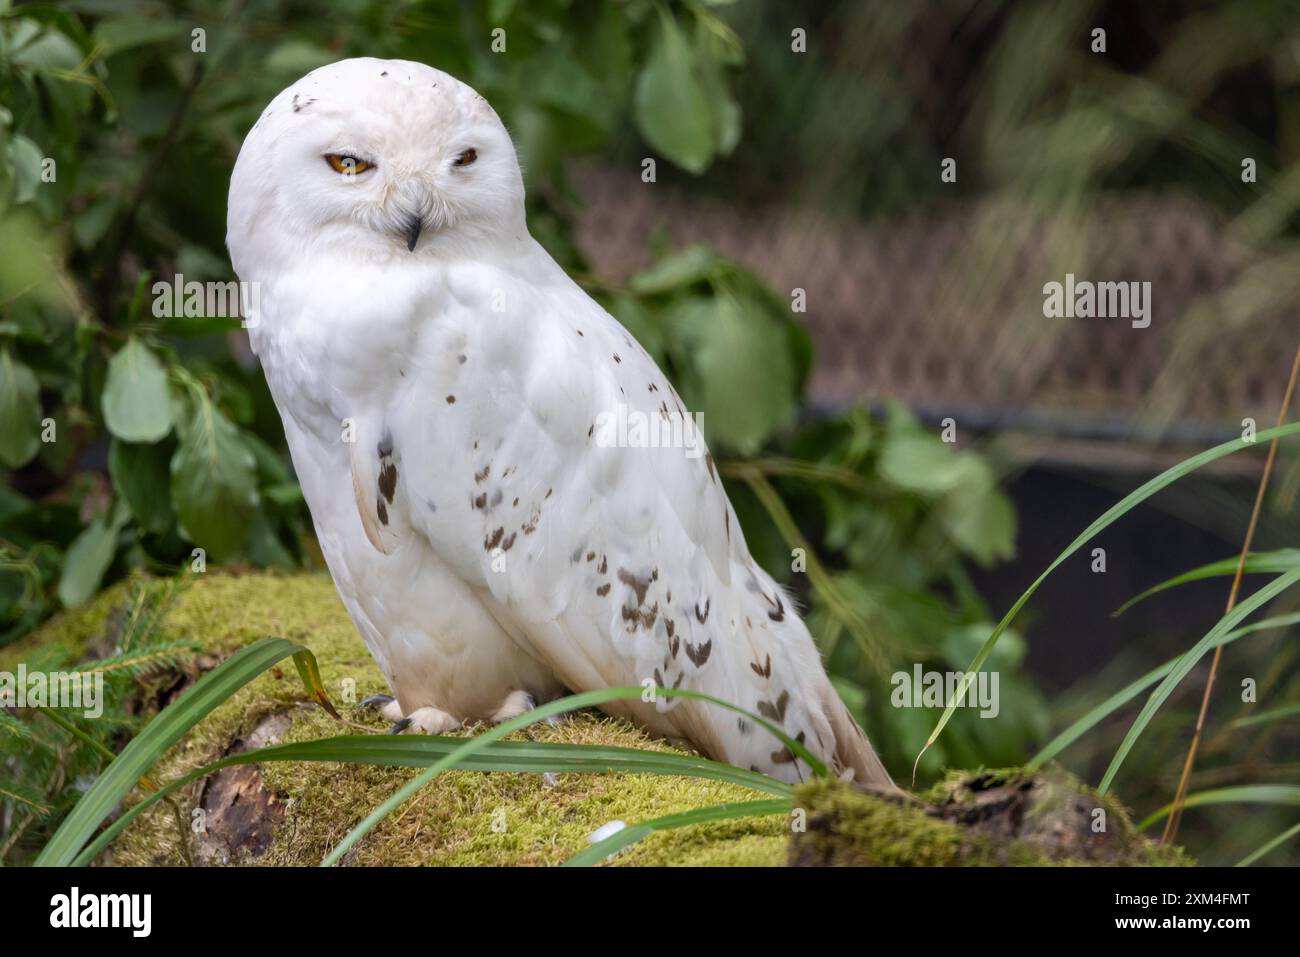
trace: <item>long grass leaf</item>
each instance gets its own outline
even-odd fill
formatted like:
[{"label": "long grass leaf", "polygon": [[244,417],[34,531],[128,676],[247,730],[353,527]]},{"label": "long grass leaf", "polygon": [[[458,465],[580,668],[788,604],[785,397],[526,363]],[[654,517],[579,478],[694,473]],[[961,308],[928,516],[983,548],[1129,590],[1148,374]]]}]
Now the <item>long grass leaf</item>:
[{"label": "long grass leaf", "polygon": [[[581,693],[547,703],[463,742],[460,747],[440,760],[404,785],[350,831],[322,862],[322,866],[334,866],[355,843],[391,812],[413,796],[438,774],[455,767],[465,758],[514,731],[550,716],[583,707],[595,706],[612,701],[640,698],[647,690],[640,687],[620,687]],[[818,776],[826,776],[827,770],[821,762],[779,728],[762,718],[734,705],[708,695],[692,691],[656,688],[654,693],[703,701],[745,716],[773,734],[796,756],[803,759]]]},{"label": "long grass leaf", "polygon": [[[1234,575],[1240,562],[1240,556],[1233,557],[1207,564],[1183,573],[1149,588],[1130,599],[1113,612],[1113,616],[1118,617],[1137,604],[1158,593],[1189,583],[1216,577]],[[1279,573],[1300,567],[1300,549],[1284,549],[1271,552],[1253,553],[1246,558],[1244,573]]]},{"label": "long grass leaf", "polygon": [[1269,841],[1238,862],[1235,866],[1244,867],[1252,865],[1259,859],[1272,851],[1300,833],[1300,822]]},{"label": "long grass leaf", "polygon": [[654,833],[709,822],[789,813],[792,807],[791,800],[758,800],[760,801],[724,803],[668,815],[631,825],[594,844],[568,859],[561,865],[567,867],[586,867],[598,864],[608,857]]},{"label": "long grass leaf", "polygon": [[1086,528],[1048,567],[1019,598],[994,629],[964,673],[957,692],[946,707],[914,762],[913,781],[921,758],[937,739],[952,717],[977,673],[991,653],[996,643],[1040,586],[1059,566],[1095,536],[1142,502],[1184,476],[1212,462],[1244,449],[1254,448],[1259,440],[1270,440],[1300,433],[1300,421],[1258,433],[1254,442],[1241,439],[1233,440],[1207,450],[1174,466],[1153,478],[1125,497]]},{"label": "long grass leaf", "polygon": [[[1035,770],[1052,759],[1107,717],[1135,698],[1144,690],[1157,682],[1171,671],[1181,656],[1176,656],[1138,678],[1093,708],[1062,731],[1027,762],[1026,770]],[[1216,639],[1211,648],[1232,642],[1250,633],[1289,626],[1300,623],[1300,612],[1262,620],[1251,625],[1236,629]],[[1257,719],[1242,719],[1248,721]]]},{"label": "long grass leaf", "polygon": [[1226,615],[1190,650],[1178,659],[1175,665],[1151,694],[1121,743],[1098,788],[1099,793],[1105,794],[1133,746],[1154,716],[1180,682],[1218,639],[1254,611],[1300,580],[1300,568],[1278,577],[1242,602]]},{"label": "long grass leaf", "polygon": [[303,645],[283,638],[267,638],[245,647],[202,678],[141,730],[103,771],[70,812],[34,862],[38,866],[61,866],[70,863],[95,830],[166,751],[200,720],[246,684],[284,658],[304,651]]},{"label": "long grass leaf", "polygon": [[[772,777],[701,757],[626,747],[543,742],[495,741],[479,752],[464,757],[458,770],[489,772],[572,773],[642,773],[701,778],[745,787],[790,801],[793,793],[791,786]],[[230,755],[186,774],[127,809],[92,841],[73,863],[77,866],[89,866],[116,836],[151,805],[192,782],[229,766],[278,761],[330,762],[426,768],[459,748],[467,739],[460,737],[413,735],[356,735],[277,745]]]},{"label": "long grass leaf", "polygon": [[[1188,795],[1182,804],[1186,808],[1209,805],[1231,804],[1300,805],[1300,786],[1286,785],[1242,785],[1209,790]],[[1147,817],[1138,826],[1138,830],[1143,830],[1166,817],[1174,807],[1172,802]]]}]

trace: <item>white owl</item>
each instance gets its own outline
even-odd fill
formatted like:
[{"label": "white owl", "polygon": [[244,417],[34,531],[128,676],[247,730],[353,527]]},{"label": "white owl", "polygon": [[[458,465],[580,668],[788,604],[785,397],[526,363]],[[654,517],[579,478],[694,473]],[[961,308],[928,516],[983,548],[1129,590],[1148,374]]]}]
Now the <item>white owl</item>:
[{"label": "white owl", "polygon": [[[706,692],[769,718],[834,767],[863,783],[890,786],[889,777],[827,678],[814,643],[787,595],[752,559],[711,457],[681,449],[600,442],[597,421],[618,413],[670,419],[686,412],[672,385],[627,332],[573,282],[528,233],[521,174],[510,136],[484,97],[448,74],[415,62],[359,58],[313,71],[277,96],[247,136],[232,175],[227,243],[240,280],[260,285],[250,335],[277,406],[323,552],[343,601],[396,696],[382,710],[401,726],[438,734],[470,721],[502,721],[566,692],[645,683]],[[661,736],[688,742],[710,757],[796,781],[809,772],[769,731],[703,702],[659,696],[605,706]]]}]

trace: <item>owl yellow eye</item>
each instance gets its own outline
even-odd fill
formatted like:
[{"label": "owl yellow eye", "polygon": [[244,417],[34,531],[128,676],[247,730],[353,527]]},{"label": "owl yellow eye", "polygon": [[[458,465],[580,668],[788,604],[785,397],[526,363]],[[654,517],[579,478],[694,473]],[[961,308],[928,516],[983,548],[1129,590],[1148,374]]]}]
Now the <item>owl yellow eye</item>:
[{"label": "owl yellow eye", "polygon": [[325,159],[333,170],[344,175],[354,175],[359,174],[371,168],[373,164],[350,155],[344,154],[326,154]]},{"label": "owl yellow eye", "polygon": [[469,148],[458,155],[453,164],[455,167],[463,167],[472,164],[477,158],[477,151],[473,148]]}]

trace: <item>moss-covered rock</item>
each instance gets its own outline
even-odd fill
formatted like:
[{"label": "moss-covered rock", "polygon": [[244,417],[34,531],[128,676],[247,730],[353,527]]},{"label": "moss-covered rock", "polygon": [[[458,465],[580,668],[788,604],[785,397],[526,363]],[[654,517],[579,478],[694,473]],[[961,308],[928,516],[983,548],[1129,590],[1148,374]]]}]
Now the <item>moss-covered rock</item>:
[{"label": "moss-covered rock", "polygon": [[806,826],[794,830],[788,862],[795,865],[900,866],[1184,865],[1193,863],[1179,848],[1156,845],[1137,832],[1126,809],[1110,796],[1102,797],[1058,767],[1031,774],[1018,769],[953,774],[922,795],[884,794],[833,781],[815,781],[797,789],[795,805],[806,813]]},{"label": "moss-covered rock", "polygon": [[[172,683],[168,698],[240,646],[273,634],[306,644],[317,657],[325,685],[350,727],[331,718],[310,700],[291,665],[267,672],[220,706],[166,755],[151,774],[162,783],[232,752],[277,741],[291,742],[366,731],[385,733],[387,725],[354,702],[388,689],[340,603],[328,575],[207,574],[190,581],[166,614],[165,631],[193,639],[203,650]],[[562,774],[549,781],[537,774],[452,772],[440,776],[355,846],[347,862],[366,865],[490,865],[559,863],[587,846],[590,833],[614,819],[630,823],[707,805],[763,797],[745,789],[697,779],[625,774]],[[178,793],[173,806],[162,803],[146,812],[115,841],[100,863],[129,865],[197,863],[316,864],[350,829],[417,771],[413,769],[332,764],[275,762],[227,769]],[[703,825],[654,835],[616,856],[614,864],[771,865],[784,863],[789,822],[779,816]],[[60,615],[23,642],[0,650],[0,669],[11,668],[39,647],[58,646],[70,662],[110,651],[128,591],[118,586],[82,608]],[[555,725],[537,725],[519,735],[531,739],[673,750],[623,722],[584,712]],[[137,707],[157,707],[158,701],[140,701]]]},{"label": "moss-covered rock", "polygon": [[[1135,831],[1126,810],[1111,798],[1101,798],[1062,771],[1029,775],[1016,771],[955,774],[922,795],[871,793],[839,781],[815,781],[796,790],[795,814],[705,824],[653,835],[614,857],[613,864],[958,866],[1068,864],[1189,864],[1180,851],[1156,848]],[[345,734],[387,731],[380,718],[355,703],[387,689],[326,574],[205,574],[190,581],[167,607],[162,627],[170,636],[189,638],[201,651],[167,673],[136,684],[128,712],[148,715],[238,648],[272,634],[300,641],[316,654],[325,687],[343,715],[343,724],[312,702],[291,666],[269,670],[221,705],[166,754],[150,776],[163,783],[236,751]],[[449,772],[437,778],[354,847],[345,863],[364,865],[502,865],[559,863],[586,847],[590,833],[614,819],[632,823],[708,805],[763,797],[742,788],[697,779],[625,774],[560,774]],[[270,762],[226,768],[151,808],[121,834],[100,861],[118,865],[247,863],[277,865],[315,865],[367,814],[419,771],[414,769],[328,763]],[[0,671],[54,649],[68,663],[111,655],[123,629],[130,588],[121,584],[85,606],[57,617],[23,642],[0,650]],[[535,740],[673,750],[625,723],[588,711],[555,725],[537,724],[516,736]]]}]

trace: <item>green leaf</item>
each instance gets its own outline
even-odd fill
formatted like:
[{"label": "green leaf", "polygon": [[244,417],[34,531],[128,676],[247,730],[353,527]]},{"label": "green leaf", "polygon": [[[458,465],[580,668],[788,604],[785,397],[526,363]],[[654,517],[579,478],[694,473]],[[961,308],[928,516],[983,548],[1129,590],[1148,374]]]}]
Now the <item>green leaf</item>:
[{"label": "green leaf", "polygon": [[997,561],[1014,557],[1017,521],[1014,507],[1008,497],[991,484],[960,485],[940,501],[937,512],[943,527],[960,549],[986,568]]},{"label": "green leaf", "polygon": [[923,494],[936,495],[953,490],[964,484],[987,487],[991,484],[985,468],[978,460],[956,452],[936,437],[920,431],[907,430],[890,433],[885,441],[878,467],[881,477],[898,487]]},{"label": "green leaf", "polygon": [[96,26],[93,36],[95,43],[101,47],[101,55],[106,58],[122,51],[136,47],[171,40],[187,32],[181,23],[150,17],[127,16],[103,21]]},{"label": "green leaf", "polygon": [[31,461],[39,450],[42,413],[38,382],[34,373],[25,365],[13,357],[8,349],[0,350],[0,463],[11,468],[21,467]]},{"label": "green leaf", "polygon": [[105,424],[111,433],[123,441],[148,443],[160,440],[171,430],[170,400],[166,370],[150,349],[134,336],[109,361],[107,377],[102,396],[102,405]]},{"label": "green leaf", "polygon": [[1267,430],[1258,434],[1253,441],[1238,439],[1223,443],[1188,459],[1157,475],[1124,498],[1087,527],[1039,576],[1020,597],[997,625],[966,670],[953,698],[946,707],[915,760],[914,770],[927,750],[932,746],[952,717],[975,675],[979,671],[1001,635],[1006,630],[1047,577],[1092,538],[1139,504],[1182,477],[1205,465],[1238,451],[1255,448],[1258,441],[1280,438],[1300,432],[1300,421]]},{"label": "green leaf", "polygon": [[1300,822],[1269,841],[1241,860],[1236,866],[1241,867],[1250,866],[1258,860],[1300,833]]},{"label": "green leaf", "polygon": [[[793,792],[789,785],[765,775],[698,757],[625,747],[525,741],[493,741],[478,752],[464,757],[457,766],[462,770],[484,772],[569,773],[644,773],[698,778],[739,785],[778,796],[788,807]],[[463,746],[465,738],[445,736],[423,736],[351,735],[273,746],[234,754],[189,772],[133,805],[93,840],[73,862],[77,866],[88,866],[129,824],[152,804],[194,781],[228,766],[279,761],[332,762],[386,766],[427,768]]]},{"label": "green leaf", "polygon": [[649,145],[678,166],[697,174],[705,170],[715,155],[716,139],[713,110],[693,52],[674,19],[665,11],[661,11],[659,30],[638,78],[634,96],[634,118],[639,130]]},{"label": "green leaf", "polygon": [[[1156,594],[1181,585],[1218,576],[1235,575],[1240,559],[1239,555],[1199,567],[1169,579],[1148,589],[1121,605],[1112,615],[1119,616],[1135,605]],[[1300,549],[1283,549],[1278,551],[1248,554],[1245,566],[1245,573],[1280,573],[1300,566]]]},{"label": "green leaf", "polygon": [[110,511],[96,518],[73,540],[65,556],[57,591],[60,600],[65,607],[73,607],[81,604],[95,594],[116,552],[119,534],[128,519],[128,512],[116,504]]},{"label": "green leaf", "polygon": [[693,244],[662,258],[650,266],[631,277],[629,283],[631,290],[644,295],[649,295],[667,292],[688,286],[709,278],[723,262],[715,251],[703,245]]},{"label": "green leaf", "polygon": [[311,655],[304,647],[287,639],[275,637],[264,639],[242,649],[202,678],[149,723],[104,770],[73,808],[34,862],[38,866],[69,866],[98,826],[120,803],[155,763],[190,729],[215,708],[260,674],[290,655]]},{"label": "green leaf", "polygon": [[144,531],[156,534],[163,534],[174,525],[175,514],[171,501],[169,464],[173,449],[170,442],[146,444],[130,443],[114,439],[110,447],[108,465],[114,488],[128,506],[137,523]]},{"label": "green leaf", "polygon": [[29,202],[34,197],[41,182],[41,168],[44,158],[39,146],[24,135],[16,135],[10,145],[11,157],[14,169],[15,189],[15,203],[19,204]]},{"label": "green leaf", "polygon": [[[1049,761],[1092,728],[1136,697],[1143,691],[1167,675],[1174,667],[1182,656],[1175,656],[1129,684],[1086,713],[1061,732],[1027,762],[1026,770],[1032,771]],[[1265,619],[1251,625],[1236,629],[1216,639],[1210,648],[1230,643],[1243,636],[1255,632],[1300,624],[1300,612]]]},{"label": "green leaf", "polygon": [[690,408],[703,416],[703,427],[709,439],[746,454],[755,453],[770,436],[793,418],[796,402],[796,375],[784,326],[760,304],[723,293],[712,300],[698,300],[681,312],[693,359],[692,373],[681,381],[683,396]]},{"label": "green leaf", "polygon": [[171,489],[174,506],[182,529],[187,538],[217,558],[238,553],[246,541],[258,501],[255,459],[236,428],[206,396],[196,392],[189,417],[181,422],[179,445],[171,460]]},{"label": "green leaf", "polygon": [[[1184,802],[1184,808],[1221,804],[1258,804],[1295,806],[1300,805],[1300,786],[1288,785],[1245,785],[1214,789],[1187,795]],[[1138,824],[1138,830],[1145,830],[1151,825],[1168,816],[1172,809],[1171,803],[1154,812]]]},{"label": "green leaf", "polygon": [[[460,766],[462,761],[512,732],[556,714],[613,701],[640,698],[646,690],[638,686],[609,688],[577,694],[549,702],[463,742],[458,748],[401,787],[353,829],[322,861],[322,866],[333,866],[359,840],[390,813],[414,795],[431,780],[444,771]],[[823,778],[828,773],[824,764],[777,726],[757,715],[717,698],[697,692],[680,689],[655,688],[656,694],[706,702],[744,716],[773,735],[795,755],[807,763],[815,775]]]},{"label": "green leaf", "polygon": [[629,826],[594,844],[565,861],[563,867],[583,867],[596,865],[618,851],[637,842],[654,833],[704,823],[780,814],[789,814],[793,803],[787,799],[724,803],[663,816]]},{"label": "green leaf", "polygon": [[1217,640],[1255,610],[1300,580],[1300,569],[1280,576],[1240,603],[1220,620],[1193,648],[1179,658],[1172,669],[1150,696],[1124,738],[1106,771],[1098,788],[1100,794],[1105,794],[1130,751],[1157,711],[1185,676]]}]

